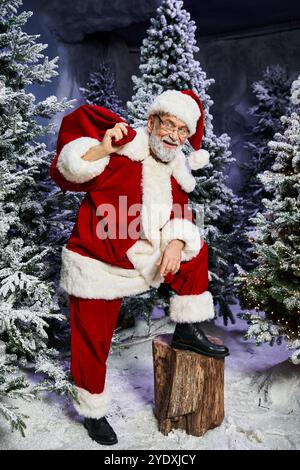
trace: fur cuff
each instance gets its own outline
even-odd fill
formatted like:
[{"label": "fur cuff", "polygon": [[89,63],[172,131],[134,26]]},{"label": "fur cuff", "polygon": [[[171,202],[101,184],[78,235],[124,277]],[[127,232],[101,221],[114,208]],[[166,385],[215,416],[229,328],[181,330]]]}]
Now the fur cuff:
[{"label": "fur cuff", "polygon": [[95,418],[97,419],[102,417],[106,414],[108,410],[108,406],[110,402],[110,396],[106,390],[99,394],[91,393],[84,389],[75,385],[75,388],[77,392],[80,405],[74,399],[73,405],[77,412],[81,415],[88,418]]},{"label": "fur cuff", "polygon": [[162,239],[162,250],[164,250],[167,245],[171,240],[175,239],[179,239],[185,242],[185,245],[182,251],[181,257],[181,261],[188,261],[198,254],[202,246],[201,241],[200,233],[198,228],[195,224],[188,220],[183,218],[173,218],[166,223],[162,229],[161,233]]},{"label": "fur cuff", "polygon": [[189,165],[192,170],[197,170],[204,167],[205,166],[209,163],[209,154],[207,150],[202,149],[193,152],[188,156],[187,160],[188,158]]},{"label": "fur cuff", "polygon": [[174,294],[170,299],[170,319],[175,322],[184,323],[190,323],[206,321],[206,320],[213,319],[215,315],[212,295],[209,290],[197,295],[180,295]]},{"label": "fur cuff", "polygon": [[63,146],[57,161],[57,168],[67,180],[76,183],[83,183],[90,180],[101,173],[109,162],[111,156],[107,156],[96,161],[86,161],[81,158],[89,149],[99,144],[101,142],[95,138],[85,137],[80,137]]}]

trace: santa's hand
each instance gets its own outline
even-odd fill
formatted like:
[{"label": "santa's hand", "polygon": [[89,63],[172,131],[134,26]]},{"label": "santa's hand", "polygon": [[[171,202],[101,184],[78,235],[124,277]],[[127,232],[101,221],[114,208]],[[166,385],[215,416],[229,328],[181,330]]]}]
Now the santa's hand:
[{"label": "santa's hand", "polygon": [[160,257],[160,258],[155,265],[160,266],[160,276],[164,276],[170,272],[174,274],[180,269],[181,257],[181,251],[184,245],[184,242],[176,239],[177,240],[171,240],[165,249],[163,254]]},{"label": "santa's hand", "polygon": [[120,140],[126,135],[128,134],[128,130],[127,128],[128,124],[124,122],[120,122],[115,125],[112,129],[107,130],[105,134],[101,143],[101,145],[103,149],[106,153],[108,155],[114,152],[118,149],[120,148],[120,147],[112,145],[112,139],[114,138],[116,142]]}]

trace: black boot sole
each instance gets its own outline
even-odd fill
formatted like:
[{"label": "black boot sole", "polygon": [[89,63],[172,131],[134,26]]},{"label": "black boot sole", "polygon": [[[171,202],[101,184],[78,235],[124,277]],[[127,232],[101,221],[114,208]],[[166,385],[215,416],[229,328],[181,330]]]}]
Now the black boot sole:
[{"label": "black boot sole", "polygon": [[89,429],[88,428],[85,423],[84,424],[83,422],[84,426],[88,432],[89,437],[94,441],[102,445],[113,445],[117,443],[118,443],[118,439],[116,437],[115,441],[111,441],[107,442],[108,441],[103,441],[90,435]]},{"label": "black boot sole", "polygon": [[191,345],[188,345],[180,343],[174,342],[175,343],[171,343],[171,347],[176,348],[174,349],[188,350],[210,357],[223,358],[230,355],[230,353],[229,352],[224,354],[209,354],[208,352],[204,351],[201,350]]}]

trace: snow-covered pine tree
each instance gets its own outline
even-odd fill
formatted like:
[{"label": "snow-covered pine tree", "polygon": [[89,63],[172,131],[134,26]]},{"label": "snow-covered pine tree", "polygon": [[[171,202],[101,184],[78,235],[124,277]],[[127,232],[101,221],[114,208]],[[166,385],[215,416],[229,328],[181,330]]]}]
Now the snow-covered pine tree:
[{"label": "snow-covered pine tree", "polygon": [[300,75],[297,79],[292,82],[291,89],[291,103],[292,111],[298,112],[299,114],[300,102]]},{"label": "snow-covered pine tree", "polygon": [[120,99],[117,94],[114,75],[111,64],[106,62],[102,62],[99,67],[99,70],[90,74],[88,82],[85,87],[81,87],[80,90],[81,91],[86,103],[105,107],[121,117],[125,119],[126,117],[126,112]]},{"label": "snow-covered pine tree", "polygon": [[247,312],[239,315],[249,322],[250,326],[246,334],[247,339],[254,338],[258,346],[265,341],[273,345],[275,341],[280,342],[283,337],[287,342],[287,347],[295,350],[290,359],[295,363],[300,364],[300,105],[300,78],[292,84],[291,96],[291,103],[293,110],[289,115],[281,117],[284,132],[277,132],[267,146],[275,161],[270,170],[263,172],[259,177],[266,190],[272,197],[262,199],[265,211],[257,214],[253,220],[256,230],[256,235],[253,239],[253,244],[257,259],[257,267],[248,274],[237,265],[239,273],[238,281],[241,287],[240,293],[241,307],[245,309],[257,309],[257,314]]},{"label": "snow-covered pine tree", "polygon": [[[189,14],[183,7],[183,2],[176,0],[164,0],[157,10],[156,17],[151,19],[151,25],[141,47],[140,69],[140,77],[135,76],[131,77],[134,83],[132,100],[127,103],[129,112],[128,118],[132,125],[136,127],[146,125],[146,112],[150,104],[156,95],[168,89],[191,89],[196,92],[202,101],[205,112],[205,134],[202,147],[210,152],[210,163],[206,168],[193,172],[197,182],[195,190],[190,195],[191,204],[203,204],[205,212],[205,240],[209,247],[210,258],[209,262],[211,281],[209,287],[219,307],[219,315],[223,316],[225,323],[230,319],[234,321],[229,305],[234,302],[234,291],[232,269],[234,262],[238,259],[242,259],[242,250],[239,250],[243,238],[242,231],[237,222],[238,204],[239,200],[225,183],[226,177],[223,172],[227,165],[234,160],[229,149],[230,139],[227,133],[217,137],[214,132],[210,108],[213,102],[207,92],[207,88],[213,83],[215,79],[208,79],[199,62],[193,56],[200,50],[196,45],[195,35],[196,27]],[[186,154],[191,150],[187,144]],[[153,301],[150,295],[149,302]]]},{"label": "snow-covered pine tree", "polygon": [[[23,433],[25,424],[23,420],[24,415],[12,406],[9,399],[15,396],[27,398],[41,390],[53,390],[73,396],[74,391],[63,368],[57,361],[57,351],[48,347],[47,341],[48,319],[54,318],[61,319],[55,296],[53,282],[49,281],[51,266],[51,250],[47,242],[49,226],[47,207],[49,188],[45,182],[49,177],[49,170],[51,157],[41,138],[54,130],[52,123],[40,124],[41,118],[49,119],[55,114],[68,108],[71,104],[65,99],[58,101],[55,95],[37,103],[33,94],[28,91],[28,87],[33,84],[43,85],[57,75],[57,57],[51,60],[41,52],[48,46],[37,42],[38,35],[29,35],[21,29],[33,12],[19,12],[22,0],[0,0],[0,16],[1,20],[0,35],[0,175],[1,179],[0,198],[0,338],[3,351],[2,360],[4,365],[0,369],[0,412],[11,424],[12,429],[18,429]],[[24,367],[46,375],[47,377],[27,392],[25,377],[22,372]]]},{"label": "snow-covered pine tree", "polygon": [[289,113],[290,99],[290,91],[292,81],[289,76],[286,68],[279,65],[275,65],[267,67],[262,79],[253,83],[252,88],[257,100],[257,104],[249,109],[249,114],[256,117],[257,121],[256,125],[251,127],[251,133],[250,140],[245,146],[249,152],[249,161],[242,166],[247,169],[248,175],[248,180],[243,191],[245,218],[245,226],[251,217],[255,217],[257,212],[263,210],[262,198],[269,196],[264,186],[257,176],[264,171],[269,170],[274,162],[274,156],[269,152],[268,143],[273,137],[276,132],[282,132],[283,126],[280,117]]}]

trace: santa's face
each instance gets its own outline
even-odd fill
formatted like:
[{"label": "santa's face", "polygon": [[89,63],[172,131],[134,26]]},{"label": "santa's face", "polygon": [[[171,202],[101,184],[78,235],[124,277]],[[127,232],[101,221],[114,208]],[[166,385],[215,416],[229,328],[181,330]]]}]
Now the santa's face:
[{"label": "santa's face", "polygon": [[151,115],[148,120],[147,126],[149,134],[149,145],[153,156],[165,163],[172,161],[182,149],[186,139],[189,135],[189,131],[184,121],[178,119],[174,116],[167,114],[157,115]]}]

